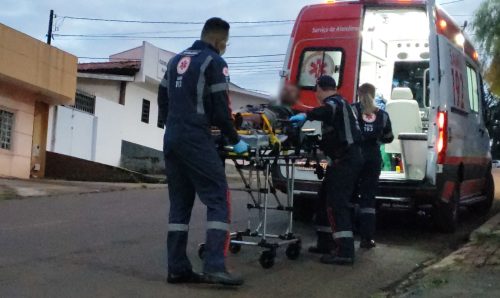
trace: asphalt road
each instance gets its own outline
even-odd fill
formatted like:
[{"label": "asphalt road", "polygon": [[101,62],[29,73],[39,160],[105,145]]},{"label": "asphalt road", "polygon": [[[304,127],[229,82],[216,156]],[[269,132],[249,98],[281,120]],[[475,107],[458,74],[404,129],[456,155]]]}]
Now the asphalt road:
[{"label": "asphalt road", "polygon": [[[283,249],[279,250],[275,267],[267,270],[262,269],[257,261],[261,249],[245,246],[238,255],[231,255],[228,260],[229,268],[242,274],[246,279],[246,284],[240,289],[225,289],[215,286],[202,285],[197,286],[169,285],[163,283],[166,275],[165,247],[168,201],[165,189],[145,189],[106,193],[0,201],[0,297],[246,297],[367,297],[395,283],[424,262],[435,258],[455,248],[466,240],[468,233],[485,220],[476,218],[465,212],[459,231],[451,236],[433,232],[425,216],[415,216],[406,212],[386,212],[380,225],[377,248],[367,252],[357,251],[357,263],[352,267],[336,267],[319,264],[317,256],[305,253],[296,262],[286,259]],[[192,217],[189,253],[196,270],[202,266],[196,255],[197,245],[204,237],[205,208],[198,202]],[[234,227],[246,227],[246,194],[235,192],[233,196],[233,209]],[[298,233],[302,235],[305,248],[313,243],[314,230],[311,225],[297,223]],[[275,212],[271,217],[273,222],[272,229],[278,232],[286,225],[286,216]],[[499,210],[498,200],[495,209]]]}]

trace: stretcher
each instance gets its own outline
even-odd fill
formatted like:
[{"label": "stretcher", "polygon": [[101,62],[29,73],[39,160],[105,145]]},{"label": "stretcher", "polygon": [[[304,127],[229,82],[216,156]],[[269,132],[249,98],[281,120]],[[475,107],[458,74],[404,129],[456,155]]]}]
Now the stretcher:
[{"label": "stretcher", "polygon": [[[221,155],[225,160],[232,160],[243,184],[243,188],[234,188],[230,190],[243,191],[248,194],[247,210],[248,214],[247,229],[230,233],[229,251],[234,254],[239,253],[243,246],[250,246],[263,248],[259,260],[260,265],[266,269],[273,267],[278,249],[286,246],[285,255],[291,260],[296,260],[301,254],[301,238],[293,232],[293,214],[295,173],[295,165],[297,161],[306,158],[306,153],[294,145],[292,130],[300,130],[291,126],[289,131],[276,131],[265,115],[262,113],[258,114],[262,121],[262,126],[257,129],[238,130],[240,137],[248,143],[252,149],[247,153],[240,155],[235,154],[227,150],[222,150]],[[274,167],[284,167],[286,171],[286,198],[280,198],[272,181],[271,172]],[[270,212],[284,212],[288,214],[286,230],[279,234],[272,234],[269,230]],[[201,259],[204,253],[204,245],[201,244],[198,252]],[[256,212],[256,219],[251,216]]]}]

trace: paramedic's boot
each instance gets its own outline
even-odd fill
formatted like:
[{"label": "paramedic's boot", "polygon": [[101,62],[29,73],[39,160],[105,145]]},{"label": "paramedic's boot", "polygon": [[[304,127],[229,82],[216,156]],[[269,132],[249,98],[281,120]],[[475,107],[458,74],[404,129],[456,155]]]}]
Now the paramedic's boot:
[{"label": "paramedic's boot", "polygon": [[198,273],[191,271],[181,274],[175,274],[169,273],[167,277],[167,283],[173,284],[188,283],[203,283],[205,282],[205,278],[203,274]]},{"label": "paramedic's boot", "polygon": [[367,249],[371,249],[375,247],[376,247],[376,242],[374,240],[370,239],[361,239],[360,246],[360,248]]},{"label": "paramedic's boot", "polygon": [[336,254],[325,254],[320,258],[320,262],[324,264],[341,265],[353,265],[354,263],[354,258],[350,257],[343,257],[339,256]]},{"label": "paramedic's boot", "polygon": [[316,246],[312,246],[307,250],[311,253],[318,254],[330,254],[331,252],[335,247],[335,243],[331,232],[322,232],[318,231],[317,234],[317,241]]},{"label": "paramedic's boot", "polygon": [[205,276],[206,282],[215,284],[219,284],[229,286],[239,286],[243,284],[244,280],[240,277],[235,276],[226,271],[222,271],[224,272],[205,273]]}]

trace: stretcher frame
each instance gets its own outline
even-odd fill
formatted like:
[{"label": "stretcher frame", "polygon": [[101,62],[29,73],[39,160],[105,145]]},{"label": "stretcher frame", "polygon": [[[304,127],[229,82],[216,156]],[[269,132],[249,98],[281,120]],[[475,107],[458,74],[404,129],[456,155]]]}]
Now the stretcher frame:
[{"label": "stretcher frame", "polygon": [[[263,268],[271,268],[274,264],[277,249],[287,245],[286,254],[289,259],[294,260],[300,256],[301,250],[301,239],[293,231],[293,207],[294,201],[295,167],[296,161],[306,157],[293,153],[289,154],[292,150],[279,151],[277,153],[269,148],[260,148],[246,156],[227,155],[227,159],[232,160],[244,186],[243,188],[237,188],[232,190],[242,191],[247,192],[249,196],[247,207],[249,213],[246,230],[229,233],[231,237],[229,250],[233,253],[238,253],[242,246],[252,246],[266,248],[260,255],[259,262]],[[272,210],[288,212],[288,223],[286,230],[283,234],[272,234],[268,232],[268,212]],[[286,173],[285,177],[287,186],[286,199],[285,205],[278,196],[271,177],[271,168],[273,165],[279,167],[285,166]],[[252,223],[251,211],[255,209],[258,210],[258,219],[256,224]],[[272,206],[270,205],[272,196],[276,204]],[[245,176],[244,170],[248,170],[248,177]],[[248,238],[255,239],[254,241],[246,239]],[[256,185],[253,185],[254,177]]]}]

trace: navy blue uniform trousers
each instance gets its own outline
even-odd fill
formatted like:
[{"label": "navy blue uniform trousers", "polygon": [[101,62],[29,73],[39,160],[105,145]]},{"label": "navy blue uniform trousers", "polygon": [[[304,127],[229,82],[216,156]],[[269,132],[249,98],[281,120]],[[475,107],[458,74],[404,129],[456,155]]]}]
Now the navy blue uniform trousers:
[{"label": "navy blue uniform trousers", "polygon": [[319,200],[315,223],[319,232],[326,232],[333,233],[333,237],[336,243],[337,255],[343,257],[350,257],[354,258],[354,241],[352,228],[351,207],[351,199],[357,182],[359,177],[363,161],[363,157],[360,148],[356,145],[352,145],[342,157],[331,161],[327,168],[326,172],[319,195]]},{"label": "navy blue uniform trousers", "polygon": [[360,209],[360,235],[362,239],[370,240],[374,238],[376,227],[376,202],[375,198],[378,187],[382,164],[382,159],[380,150],[380,146],[376,143],[372,144],[362,144],[362,151],[364,159],[358,187],[359,187],[359,191],[360,199],[359,203]]},{"label": "navy blue uniform trousers", "polygon": [[[167,242],[168,256],[168,269],[170,273],[179,274],[192,270],[191,264],[186,254],[186,249],[188,238],[188,228],[196,193],[207,209],[207,226],[204,265],[203,272],[220,272],[226,270],[224,261],[229,241],[230,205],[230,198],[223,163],[218,155],[209,133],[200,129],[184,129],[178,138],[174,138],[169,140],[165,139],[165,156],[170,204],[169,223],[169,229]],[[170,128],[175,131],[174,127]]]}]

